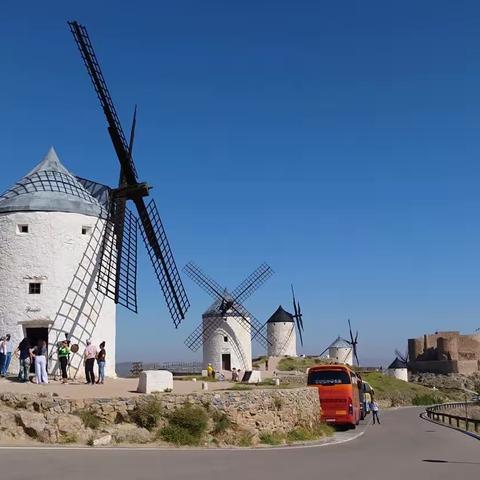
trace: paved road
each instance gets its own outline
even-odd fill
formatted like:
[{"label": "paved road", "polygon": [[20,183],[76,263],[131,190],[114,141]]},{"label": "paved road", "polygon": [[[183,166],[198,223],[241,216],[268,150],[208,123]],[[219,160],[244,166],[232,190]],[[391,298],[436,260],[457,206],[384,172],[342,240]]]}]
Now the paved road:
[{"label": "paved road", "polygon": [[87,449],[83,450],[0,450],[0,462],[2,475],[9,480],[50,480],[57,478],[72,480],[95,478],[122,480],[172,480],[176,479],[249,480],[295,480],[329,478],[364,480],[414,480],[471,479],[480,478],[480,441],[455,431],[419,419],[420,409],[405,409],[383,413],[383,425],[369,427],[363,436],[347,444],[310,448],[241,451],[237,450],[223,451],[147,451]]}]

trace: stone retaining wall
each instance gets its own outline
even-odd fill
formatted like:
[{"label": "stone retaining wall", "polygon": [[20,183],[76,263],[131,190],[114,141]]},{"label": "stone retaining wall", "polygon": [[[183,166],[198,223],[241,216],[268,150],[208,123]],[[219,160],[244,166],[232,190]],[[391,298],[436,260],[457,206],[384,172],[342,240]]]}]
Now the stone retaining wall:
[{"label": "stone retaining wall", "polygon": [[263,431],[272,431],[287,432],[300,425],[311,425],[319,420],[320,406],[316,389],[304,388],[296,389],[274,389],[239,391],[222,391],[199,393],[184,395],[170,393],[155,395],[144,395],[136,397],[82,400],[63,399],[50,394],[28,395],[6,393],[0,394],[0,419],[17,427],[13,435],[22,433],[20,428],[31,437],[38,438],[43,441],[54,443],[64,434],[68,433],[69,427],[77,431],[79,427],[79,417],[72,414],[77,411],[88,410],[101,419],[103,427],[131,422],[131,413],[136,406],[153,398],[157,398],[166,411],[170,411],[187,402],[226,413],[230,420],[241,428],[250,431],[254,436]]}]

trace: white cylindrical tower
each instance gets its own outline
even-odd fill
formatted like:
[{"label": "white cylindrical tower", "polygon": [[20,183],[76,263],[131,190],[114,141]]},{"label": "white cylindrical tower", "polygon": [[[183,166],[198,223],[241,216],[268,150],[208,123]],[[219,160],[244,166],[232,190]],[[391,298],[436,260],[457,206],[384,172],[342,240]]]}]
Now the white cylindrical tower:
[{"label": "white cylindrical tower", "polygon": [[329,358],[333,360],[338,363],[343,363],[349,365],[353,365],[353,349],[351,345],[348,341],[344,339],[339,336],[328,348],[329,354]]},{"label": "white cylindrical tower", "polygon": [[[41,340],[47,340],[49,356],[48,373],[59,373],[56,355],[58,341],[64,340],[66,333],[72,344],[79,344],[79,352],[71,356],[70,377],[84,377],[82,357],[86,340],[90,339],[97,345],[105,340],[107,356],[106,371],[107,376],[115,376],[115,303],[96,290],[100,246],[103,235],[104,220],[100,218],[104,212],[103,207],[77,179],[63,166],[52,148],[40,164],[4,194],[0,198],[0,333],[11,333],[14,349],[25,336],[34,344]],[[12,359],[9,371],[18,373],[18,362]]]},{"label": "white cylindrical tower", "polygon": [[267,322],[268,357],[293,356],[297,356],[296,345],[296,336],[295,325],[293,315],[287,312],[280,305]]},{"label": "white cylindrical tower", "polygon": [[251,332],[249,324],[242,318],[229,311],[223,314],[218,310],[218,306],[215,302],[202,316],[204,336],[203,341],[203,365],[205,370],[210,362],[213,368],[216,372],[229,371],[235,368],[243,371],[252,370],[252,355]]},{"label": "white cylindrical tower", "polygon": [[387,371],[388,375],[400,380],[407,382],[409,381],[408,376],[408,371],[407,364],[398,358],[396,358],[389,366]]}]

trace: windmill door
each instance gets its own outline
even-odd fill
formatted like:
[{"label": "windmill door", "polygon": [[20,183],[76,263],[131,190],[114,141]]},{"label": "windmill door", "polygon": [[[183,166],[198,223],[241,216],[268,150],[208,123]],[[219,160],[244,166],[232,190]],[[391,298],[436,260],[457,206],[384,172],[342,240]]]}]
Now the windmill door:
[{"label": "windmill door", "polygon": [[229,354],[222,354],[222,370],[226,371],[224,370],[230,371],[231,369],[231,355]]},{"label": "windmill door", "polygon": [[[27,327],[25,330],[25,335],[29,340],[32,348],[38,345],[39,342],[44,340],[48,345],[48,327]],[[30,373],[34,373],[35,369],[34,362],[32,362],[30,368]],[[47,369],[48,371],[48,364]],[[47,356],[48,359],[48,353]]]}]

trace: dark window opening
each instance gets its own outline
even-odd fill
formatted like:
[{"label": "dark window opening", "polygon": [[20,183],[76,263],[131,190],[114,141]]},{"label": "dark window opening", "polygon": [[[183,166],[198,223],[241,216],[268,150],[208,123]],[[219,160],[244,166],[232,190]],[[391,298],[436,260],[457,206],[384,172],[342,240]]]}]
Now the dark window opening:
[{"label": "dark window opening", "polygon": [[29,294],[40,294],[41,292],[41,283],[29,283]]},{"label": "dark window opening", "polygon": [[21,233],[28,233],[29,231],[29,226],[26,224],[20,224],[22,225],[18,225],[18,232]]},{"label": "dark window opening", "polygon": [[228,336],[224,336],[224,338],[223,336],[224,342],[228,342]]},{"label": "dark window opening", "polygon": [[313,371],[309,372],[307,384],[312,385],[331,385],[346,384],[350,384],[351,382],[349,374],[345,371],[339,370],[335,370],[331,371]]}]

